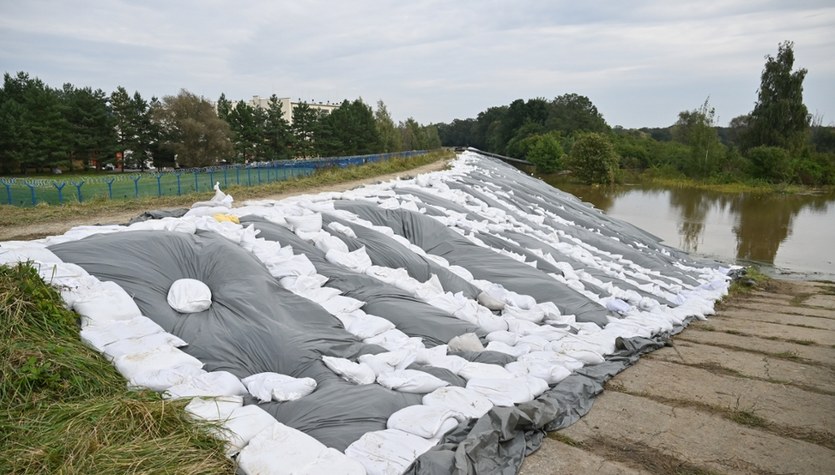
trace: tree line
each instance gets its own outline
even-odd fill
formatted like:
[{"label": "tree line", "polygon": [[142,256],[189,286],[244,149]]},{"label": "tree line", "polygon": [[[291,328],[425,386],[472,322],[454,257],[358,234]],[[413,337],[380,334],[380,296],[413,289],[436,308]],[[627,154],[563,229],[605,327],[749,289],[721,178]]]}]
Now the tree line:
[{"label": "tree line", "polygon": [[93,167],[100,169],[108,164],[131,168],[160,167],[197,167],[228,163],[243,163],[323,156],[353,155],[440,148],[440,139],[436,126],[419,124],[412,118],[395,124],[383,101],[378,101],[376,111],[360,99],[344,101],[329,114],[303,103],[294,105],[290,123],[276,95],[271,96],[265,109],[241,101],[231,102],[222,93],[216,104],[183,89],[177,95],[146,99],[137,91],[131,94],[121,86],[110,94],[87,87],[80,88],[68,83],[61,88],[53,88],[24,72],[13,75],[6,72],[0,92],[0,174],[37,172],[59,168],[65,170]]},{"label": "tree line", "polygon": [[749,113],[731,120],[728,127],[717,127],[715,110],[707,99],[697,108],[680,112],[674,125],[664,128],[627,129],[609,126],[588,97],[568,93],[549,101],[543,98],[513,101],[510,105],[489,108],[473,118],[437,125],[443,144],[448,146],[463,145],[530,161],[540,173],[552,173],[570,170],[583,181],[609,183],[629,170],[667,177],[686,177],[703,180],[736,181],[754,179],[777,183],[797,183],[811,185],[835,185],[835,127],[821,125],[823,119],[811,117],[802,99],[803,83],[807,69],[794,69],[793,42],[782,42],[776,56],[767,55],[754,109]]}]

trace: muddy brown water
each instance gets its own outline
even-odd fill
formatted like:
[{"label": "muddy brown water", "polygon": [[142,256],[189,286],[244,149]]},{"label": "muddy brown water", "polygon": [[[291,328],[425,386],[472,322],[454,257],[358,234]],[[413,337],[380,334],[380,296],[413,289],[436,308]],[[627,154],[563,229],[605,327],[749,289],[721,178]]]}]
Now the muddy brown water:
[{"label": "muddy brown water", "polygon": [[695,254],[729,263],[764,265],[765,271],[785,277],[835,280],[835,192],[819,194],[741,193],[722,193],[690,188],[670,188],[642,185],[632,185],[612,187],[593,187],[561,183],[551,183],[556,187],[572,194],[602,210],[609,215],[629,222],[658,236],[666,244]]}]

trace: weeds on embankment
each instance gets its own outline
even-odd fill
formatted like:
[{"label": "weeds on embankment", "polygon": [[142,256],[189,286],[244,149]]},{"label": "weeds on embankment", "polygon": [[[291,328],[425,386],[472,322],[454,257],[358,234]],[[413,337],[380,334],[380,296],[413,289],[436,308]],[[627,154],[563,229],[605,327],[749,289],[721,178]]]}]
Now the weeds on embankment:
[{"label": "weeds on embankment", "polygon": [[148,391],[128,391],[124,379],[108,361],[82,344],[78,335],[77,314],[64,308],[60,295],[40,278],[37,272],[27,263],[14,266],[0,266],[0,472],[18,474],[51,473],[77,474],[172,473],[234,473],[233,463],[225,457],[223,443],[209,435],[212,426],[192,420],[183,409],[185,403],[162,400],[159,394]]}]

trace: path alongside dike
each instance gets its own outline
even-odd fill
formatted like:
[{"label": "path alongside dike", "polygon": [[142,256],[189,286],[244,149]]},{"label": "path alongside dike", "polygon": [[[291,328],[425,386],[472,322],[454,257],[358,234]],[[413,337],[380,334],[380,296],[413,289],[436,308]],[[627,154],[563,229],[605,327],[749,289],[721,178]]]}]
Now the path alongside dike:
[{"label": "path alongside dike", "polygon": [[525,460],[521,475],[578,474],[818,474],[835,473],[835,283],[823,283],[774,280],[763,289],[735,298],[720,307],[717,314],[705,321],[695,322],[674,338],[671,345],[648,355],[609,381],[588,415],[568,428],[549,434],[540,449]]}]

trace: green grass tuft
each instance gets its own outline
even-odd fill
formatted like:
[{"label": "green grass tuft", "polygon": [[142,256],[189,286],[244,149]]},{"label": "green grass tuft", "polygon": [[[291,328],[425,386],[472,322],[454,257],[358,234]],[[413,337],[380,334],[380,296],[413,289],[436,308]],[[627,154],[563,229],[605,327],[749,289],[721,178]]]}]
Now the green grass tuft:
[{"label": "green grass tuft", "polygon": [[213,425],[197,423],[188,417],[183,408],[185,403],[162,400],[159,394],[148,391],[128,391],[124,380],[110,363],[82,344],[78,336],[77,315],[65,308],[58,292],[43,282],[31,265],[21,264],[14,266],[0,266],[0,455],[0,472],[17,474],[52,473],[76,474],[173,473],[234,473],[233,463],[225,457],[222,442],[210,436]]}]

